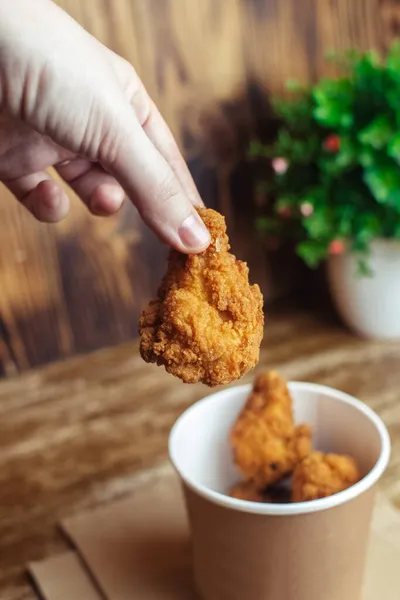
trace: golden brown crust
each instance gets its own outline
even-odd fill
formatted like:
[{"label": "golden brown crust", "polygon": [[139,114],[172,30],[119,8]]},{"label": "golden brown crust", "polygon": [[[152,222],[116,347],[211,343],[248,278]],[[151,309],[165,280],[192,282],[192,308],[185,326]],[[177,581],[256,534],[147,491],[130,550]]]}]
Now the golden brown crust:
[{"label": "golden brown crust", "polygon": [[353,485],[360,480],[360,474],[355,460],[348,456],[333,454],[324,454],[321,452],[314,451],[301,462],[296,467],[293,474],[292,491],[292,501],[297,502],[310,501],[330,496],[346,489]]},{"label": "golden brown crust", "polygon": [[280,480],[292,472],[296,464],[311,452],[311,428],[307,425],[294,426],[291,398],[285,380],[274,372],[260,374],[256,379],[251,393],[231,432],[230,439],[234,452],[234,459],[237,466],[246,479],[253,481],[258,489],[262,489]]},{"label": "golden brown crust", "polygon": [[207,250],[197,255],[184,255],[172,250],[169,257],[168,267],[158,292],[158,298],[149,304],[141,316],[139,324],[141,355],[145,361],[164,365],[167,371],[188,383],[202,382],[210,386],[225,384],[234,381],[253,368],[259,360],[259,349],[263,334],[264,319],[262,309],[263,301],[259,286],[249,284],[247,265],[237,259],[230,252],[224,217],[212,209],[199,209],[199,213],[211,233],[212,242]]}]

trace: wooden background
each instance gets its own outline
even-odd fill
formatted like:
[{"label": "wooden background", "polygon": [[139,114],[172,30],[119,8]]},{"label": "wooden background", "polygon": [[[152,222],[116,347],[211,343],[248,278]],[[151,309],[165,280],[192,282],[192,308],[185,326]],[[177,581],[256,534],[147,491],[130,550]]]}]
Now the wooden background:
[{"label": "wooden background", "polygon": [[[205,201],[226,213],[236,254],[250,262],[253,278],[259,280],[265,289],[270,288],[270,275],[263,251],[251,234],[252,200],[244,168],[237,170],[233,180],[230,175],[249,133],[260,125],[264,111],[262,94],[281,92],[287,77],[310,81],[327,72],[323,57],[328,49],[344,50],[350,47],[384,49],[400,29],[400,1],[394,0],[60,0],[60,4],[88,30],[135,65],[150,93],[166,118],[183,149]],[[115,219],[103,220],[89,216],[75,199],[71,217],[62,224],[51,226],[36,224],[2,188],[0,194],[0,372],[5,375],[72,354],[119,342],[136,335],[137,320],[143,304],[154,291],[164,268],[165,250],[139,221],[135,210],[127,205]]]}]

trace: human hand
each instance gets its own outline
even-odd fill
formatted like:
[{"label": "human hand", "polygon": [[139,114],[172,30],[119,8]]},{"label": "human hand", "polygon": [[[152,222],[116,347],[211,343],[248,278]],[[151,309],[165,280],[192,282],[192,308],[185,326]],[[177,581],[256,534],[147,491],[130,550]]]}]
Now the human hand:
[{"label": "human hand", "polygon": [[79,196],[93,214],[111,215],[120,208],[126,193],[135,205],[145,222],[166,242],[182,252],[200,252],[209,245],[209,234],[194,208],[202,203],[188,169],[167,126],[131,65],[101,44],[50,0],[0,0],[0,179],[32,214],[41,221],[54,222],[63,218],[69,210],[69,200],[63,189],[45,170],[52,166]]}]

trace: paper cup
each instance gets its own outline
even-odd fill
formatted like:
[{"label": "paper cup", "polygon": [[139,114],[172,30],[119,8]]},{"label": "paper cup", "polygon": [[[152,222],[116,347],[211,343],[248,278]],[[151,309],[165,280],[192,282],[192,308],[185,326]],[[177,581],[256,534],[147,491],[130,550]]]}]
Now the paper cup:
[{"label": "paper cup", "polygon": [[309,502],[288,504],[261,504],[230,498],[225,494],[240,478],[232,460],[232,451],[228,439],[230,430],[251,391],[251,385],[230,388],[205,398],[191,407],[178,419],[171,433],[169,447],[171,459],[182,481],[193,539],[195,584],[203,600],[361,600],[363,574],[375,486],[387,466],[390,453],[390,439],[384,424],[374,412],[361,402],[339,391],[320,385],[293,382],[289,384],[297,424],[307,422],[314,427],[314,449],[352,455],[358,462],[364,478],[347,490],[330,497]]}]

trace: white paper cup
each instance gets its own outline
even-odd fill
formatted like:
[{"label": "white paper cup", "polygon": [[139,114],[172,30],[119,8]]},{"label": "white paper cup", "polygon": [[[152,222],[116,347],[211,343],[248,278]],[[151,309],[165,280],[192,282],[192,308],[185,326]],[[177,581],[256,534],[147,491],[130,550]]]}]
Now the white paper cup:
[{"label": "white paper cup", "polygon": [[288,504],[265,504],[243,501],[224,495],[241,478],[233,463],[233,453],[229,443],[229,433],[251,390],[251,385],[230,388],[209,396],[192,406],[178,419],[171,432],[169,447],[171,460],[182,481],[193,539],[195,582],[203,600],[357,600],[361,598],[362,581],[375,486],[387,466],[390,453],[390,439],[386,428],[378,416],[363,403],[342,392],[316,384],[291,382],[289,388],[292,396],[296,423],[309,423],[313,428],[313,447],[318,450],[351,455],[358,461],[363,477],[356,485],[333,496],[309,502]]}]

